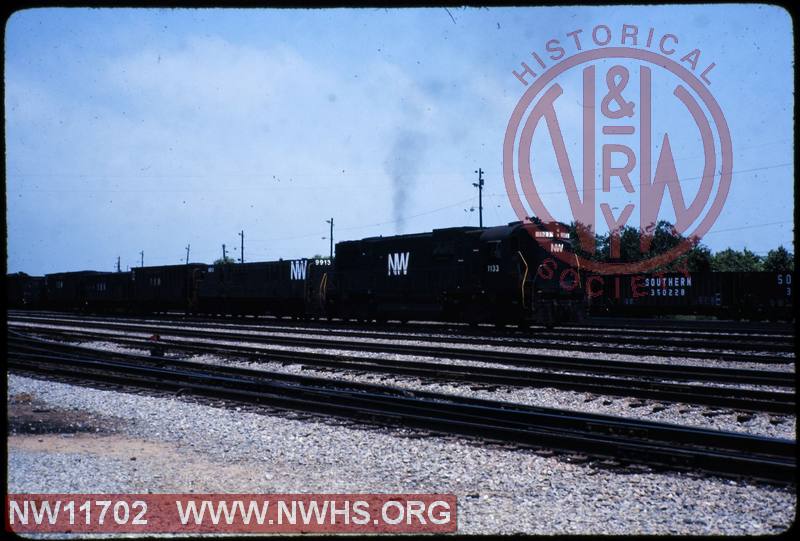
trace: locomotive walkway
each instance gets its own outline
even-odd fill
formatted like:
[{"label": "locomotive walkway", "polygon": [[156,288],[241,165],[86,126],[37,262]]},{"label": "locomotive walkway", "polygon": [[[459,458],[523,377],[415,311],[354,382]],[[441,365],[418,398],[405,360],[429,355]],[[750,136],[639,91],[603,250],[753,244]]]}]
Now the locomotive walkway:
[{"label": "locomotive walkway", "polygon": [[581,454],[599,458],[612,458],[624,464],[634,463],[679,470],[699,470],[720,475],[752,478],[782,484],[794,483],[796,466],[794,441],[650,422],[417,391],[412,392],[380,386],[248,369],[215,366],[187,361],[108,352],[35,339],[9,332],[8,367],[17,372],[81,382],[173,392],[287,410],[297,410],[392,426],[407,426],[437,433],[446,433]]},{"label": "locomotive walkway", "polygon": [[[325,369],[384,373],[448,381],[467,382],[475,384],[533,387],[546,387],[608,395],[626,396],[662,401],[731,408],[746,411],[761,411],[789,414],[795,410],[795,396],[793,392],[710,385],[685,384],[657,381],[661,379],[683,381],[745,384],[790,388],[794,387],[794,374],[781,372],[708,367],[695,367],[548,356],[509,355],[477,350],[472,352],[472,360],[521,366],[526,370],[406,360],[397,360],[338,353],[314,353],[218,342],[231,340],[229,332],[210,337],[208,332],[185,332],[160,329],[157,344],[147,338],[147,332],[138,337],[113,331],[94,332],[90,330],[62,329],[44,326],[15,326],[16,329],[72,340],[104,340],[136,348],[170,350],[195,353],[205,353],[228,357],[234,356],[257,362],[269,361],[303,365]],[[241,341],[269,345],[269,338],[243,334]],[[610,374],[638,379],[624,379],[620,377],[606,377]],[[558,370],[572,373],[557,373],[541,370]],[[605,376],[580,374],[575,372],[601,374]]]}]

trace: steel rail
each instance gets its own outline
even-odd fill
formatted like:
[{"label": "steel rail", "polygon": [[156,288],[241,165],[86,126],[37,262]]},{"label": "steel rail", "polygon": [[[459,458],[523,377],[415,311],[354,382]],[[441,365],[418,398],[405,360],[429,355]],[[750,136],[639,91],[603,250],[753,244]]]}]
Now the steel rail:
[{"label": "steel rail", "polygon": [[[683,381],[705,381],[722,383],[729,382],[741,384],[768,385],[783,387],[795,387],[795,374],[788,372],[663,364],[629,361],[573,358],[564,356],[495,351],[476,349],[434,348],[422,346],[385,344],[365,342],[354,342],[335,340],[320,340],[263,335],[189,330],[149,326],[101,325],[97,327],[103,330],[144,334],[159,334],[164,340],[168,337],[211,339],[258,344],[375,352],[468,360],[522,367],[540,368],[563,371],[574,371],[634,377],[654,378]],[[37,330],[44,333],[54,332],[60,329],[41,325],[10,326],[22,330]]]},{"label": "steel rail", "polygon": [[[269,346],[273,345],[346,350],[353,350],[467,360],[512,366],[574,372],[581,372],[653,379],[684,381],[699,381],[756,385],[767,385],[793,388],[795,384],[795,374],[789,372],[648,363],[643,362],[577,358],[562,356],[514,353],[465,349],[444,351],[440,348],[421,350],[417,347],[376,344],[365,344],[337,341],[319,347],[318,342],[248,334],[242,335],[173,329],[168,330],[149,328],[134,330],[141,335],[158,334],[162,343],[177,338],[191,338],[193,343],[198,339],[213,339]],[[275,359],[296,358],[299,353],[266,347],[259,349]],[[69,330],[42,326],[10,326],[22,331],[50,334]],[[90,335],[99,339],[114,336],[104,332]],[[129,332],[122,328],[115,328],[108,332]],[[339,358],[350,354],[334,353],[332,357]],[[89,330],[70,330],[74,333],[80,332],[91,333]]]},{"label": "steel rail", "polygon": [[[648,333],[644,336],[615,333],[608,335],[588,335],[584,332],[578,332],[566,337],[563,331],[536,331],[534,335],[504,334],[483,335],[476,333],[464,333],[464,329],[456,330],[461,334],[449,335],[440,329],[429,335],[419,332],[409,332],[366,330],[343,330],[325,326],[311,326],[283,325],[261,322],[256,325],[197,317],[179,318],[157,318],[158,324],[173,325],[187,324],[197,327],[228,327],[232,329],[266,332],[273,328],[285,333],[308,332],[331,336],[374,339],[392,339],[415,340],[442,343],[474,344],[510,347],[568,348],[574,350],[611,353],[626,353],[631,351],[631,345],[641,346],[637,351],[643,354],[662,356],[674,356],[675,352],[663,348],[669,346],[681,347],[683,357],[705,357],[709,353],[693,351],[689,349],[724,350],[744,352],[794,353],[794,340],[777,340],[773,337],[725,336],[721,338],[703,337],[693,333],[674,335],[667,333]],[[147,322],[148,318],[81,316],[62,315],[58,316],[31,316],[12,314],[15,320],[33,322],[47,320],[93,321],[97,322],[110,321],[117,323],[142,324]],[[711,353],[726,356],[730,359],[734,354],[719,352]],[[791,358],[784,358],[783,362],[791,362]]]},{"label": "steel rail", "polygon": [[189,343],[172,340],[153,341],[98,333],[51,329],[42,333],[63,339],[103,340],[140,349],[153,349],[243,357],[252,362],[277,362],[297,364],[325,369],[391,374],[487,386],[542,387],[612,396],[631,397],[656,401],[730,408],[734,410],[791,414],[796,410],[795,394],[788,392],[657,382],[639,379],[629,379],[502,368],[443,364],[419,361],[401,361],[380,358],[318,353],[271,351],[253,347],[224,345],[211,342],[193,341]]},{"label": "steel rail", "polygon": [[228,367],[220,367],[178,360],[154,359],[150,357],[106,352],[11,337],[9,341],[9,367],[23,370],[42,370],[48,374],[125,385],[138,385],[266,405],[283,409],[299,409],[316,413],[400,424],[430,430],[577,452],[678,469],[698,469],[717,474],[753,477],[780,483],[793,483],[795,473],[795,441],[770,438],[598,415],[423,392],[411,392],[373,385],[338,382],[326,379]]},{"label": "steel rail", "polygon": [[[606,336],[644,338],[669,336],[676,338],[695,338],[699,336],[712,337],[724,333],[727,341],[778,340],[785,345],[793,345],[795,340],[793,327],[782,329],[774,326],[748,327],[744,324],[740,327],[709,327],[702,322],[682,321],[680,326],[670,325],[668,320],[653,320],[638,327],[631,327],[626,325],[614,326],[610,323],[574,323],[557,326],[554,331],[534,325],[526,329],[521,329],[514,325],[501,327],[484,324],[474,327],[467,324],[423,322],[394,323],[358,322],[346,320],[317,318],[305,319],[283,319],[279,317],[259,315],[253,316],[193,314],[176,313],[150,314],[110,313],[92,313],[92,316],[134,321],[145,319],[166,321],[173,320],[178,322],[239,324],[250,321],[255,322],[258,328],[268,327],[335,330],[346,332],[350,330],[374,330],[380,332],[402,332],[410,334],[432,333],[437,334],[458,334],[470,337],[505,337],[526,339],[539,336],[551,336],[561,338],[565,330],[582,332],[598,332]],[[34,310],[11,310],[7,313],[12,316],[51,317],[87,317],[85,312],[61,312]]]}]

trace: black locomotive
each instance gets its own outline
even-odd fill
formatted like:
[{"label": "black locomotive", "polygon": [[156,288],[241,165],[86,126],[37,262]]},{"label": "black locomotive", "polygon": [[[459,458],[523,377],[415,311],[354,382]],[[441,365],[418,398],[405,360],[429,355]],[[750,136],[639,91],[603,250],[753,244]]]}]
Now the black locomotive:
[{"label": "black locomotive", "polygon": [[[412,319],[526,324],[533,321],[548,322],[580,319],[583,309],[583,292],[577,272],[571,285],[563,288],[559,278],[566,266],[535,238],[537,232],[547,232],[544,227],[516,222],[509,225],[485,229],[470,227],[439,229],[430,233],[370,238],[337,244],[334,290],[330,296],[330,312],[339,317],[367,320]],[[556,240],[548,239],[547,244],[557,243],[570,249],[566,227],[560,224],[555,229]]]},{"label": "black locomotive", "polygon": [[463,227],[440,229],[427,233],[370,238],[337,243],[335,262],[328,259],[305,259],[238,264],[194,264],[137,268],[125,273],[104,273],[89,271],[53,274],[43,277],[44,293],[37,302],[20,302],[19,287],[8,291],[17,306],[96,311],[155,312],[182,311],[193,313],[228,314],[267,314],[296,317],[328,317],[374,321],[420,319],[424,320],[528,324],[534,322],[549,324],[580,319],[586,309],[581,274],[550,252],[572,252],[565,224],[514,223],[490,228]]}]

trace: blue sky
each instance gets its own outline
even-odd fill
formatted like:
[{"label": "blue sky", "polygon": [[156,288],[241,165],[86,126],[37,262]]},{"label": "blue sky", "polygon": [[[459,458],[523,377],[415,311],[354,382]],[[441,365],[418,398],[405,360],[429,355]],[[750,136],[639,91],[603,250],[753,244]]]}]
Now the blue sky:
[{"label": "blue sky", "polygon": [[[734,150],[733,184],[724,210],[704,242],[714,250],[745,247],[761,253],[779,245],[793,246],[793,27],[788,13],[776,7],[751,5],[677,6],[652,7],[457,9],[218,10],[40,9],[17,12],[6,24],[5,74],[8,270],[34,274],[77,269],[112,270],[119,255],[124,267],[138,265],[141,249],[147,264],[180,263],[190,243],[192,261],[211,261],[220,256],[222,243],[238,258],[238,231],[245,230],[245,258],[250,261],[328,254],[328,218],[334,216],[336,241],[477,223],[477,193],[472,186],[478,166],[486,172],[484,222],[493,225],[515,220],[502,180],[502,145],[510,114],[525,90],[512,73],[551,37],[567,42],[566,32],[606,24],[617,33],[624,23],[676,34],[684,51],[701,48],[703,61],[715,61],[711,90],[729,122]],[[697,137],[676,135],[672,145],[682,178],[696,176]],[[546,174],[540,190],[564,190],[560,178]],[[565,100],[562,114],[576,116]]]}]

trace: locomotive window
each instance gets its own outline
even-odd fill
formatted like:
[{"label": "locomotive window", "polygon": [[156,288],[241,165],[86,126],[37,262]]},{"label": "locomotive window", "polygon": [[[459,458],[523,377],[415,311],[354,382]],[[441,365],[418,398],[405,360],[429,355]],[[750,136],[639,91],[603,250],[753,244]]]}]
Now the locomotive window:
[{"label": "locomotive window", "polygon": [[486,256],[490,258],[498,259],[502,258],[501,244],[499,240],[497,241],[489,241],[486,246],[485,251],[486,249]]},{"label": "locomotive window", "polygon": [[452,240],[450,241],[445,241],[437,243],[434,247],[433,254],[435,256],[447,256],[452,255],[455,251],[455,244]]}]

